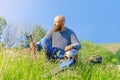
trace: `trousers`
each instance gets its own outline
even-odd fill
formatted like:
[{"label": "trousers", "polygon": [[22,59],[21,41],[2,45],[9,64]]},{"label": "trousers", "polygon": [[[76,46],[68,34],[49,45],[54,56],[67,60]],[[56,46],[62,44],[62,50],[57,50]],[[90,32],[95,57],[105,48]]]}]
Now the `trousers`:
[{"label": "trousers", "polygon": [[[52,58],[53,59],[63,59],[64,57],[65,51],[64,50],[57,47],[52,47],[50,40],[46,38],[42,38],[39,43],[38,41],[36,44],[36,45],[37,50],[40,50],[42,48],[45,52],[47,56],[46,59],[48,60]],[[60,65],[62,67],[68,67],[75,63],[75,60],[71,58],[72,59],[66,60],[68,61],[64,60],[62,61]],[[72,51],[71,50],[71,52],[72,52]],[[73,52],[73,54],[74,54],[74,53]]]}]

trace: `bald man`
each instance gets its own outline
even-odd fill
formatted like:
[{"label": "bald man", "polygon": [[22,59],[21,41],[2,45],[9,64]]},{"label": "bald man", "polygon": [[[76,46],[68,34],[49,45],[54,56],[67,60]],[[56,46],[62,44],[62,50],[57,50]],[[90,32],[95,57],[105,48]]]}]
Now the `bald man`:
[{"label": "bald man", "polygon": [[[65,26],[65,17],[60,15],[61,16],[56,16],[54,19],[54,24],[53,28],[48,31],[43,39],[41,39],[41,41],[37,43],[36,44],[37,50],[40,50],[41,46],[42,47],[46,54],[47,60],[54,59],[63,59],[65,54],[65,53],[69,51],[70,53],[68,57],[74,56],[74,54],[77,55],[77,53],[81,47],[80,43],[77,37],[76,38],[76,34],[70,29]],[[73,60],[69,62],[69,64],[63,66],[70,66],[77,61],[74,60],[76,59],[71,59]]]}]

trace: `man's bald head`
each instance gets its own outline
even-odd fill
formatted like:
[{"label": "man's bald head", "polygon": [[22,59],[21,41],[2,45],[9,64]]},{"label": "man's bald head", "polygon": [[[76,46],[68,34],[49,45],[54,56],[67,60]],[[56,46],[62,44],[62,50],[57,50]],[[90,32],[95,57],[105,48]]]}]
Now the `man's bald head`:
[{"label": "man's bald head", "polygon": [[65,17],[60,15],[58,16],[56,16],[54,20],[56,20],[61,21],[65,23]]},{"label": "man's bald head", "polygon": [[53,28],[55,32],[64,30],[65,26],[64,25],[65,21],[65,17],[63,16],[56,16],[54,19],[54,27]]}]

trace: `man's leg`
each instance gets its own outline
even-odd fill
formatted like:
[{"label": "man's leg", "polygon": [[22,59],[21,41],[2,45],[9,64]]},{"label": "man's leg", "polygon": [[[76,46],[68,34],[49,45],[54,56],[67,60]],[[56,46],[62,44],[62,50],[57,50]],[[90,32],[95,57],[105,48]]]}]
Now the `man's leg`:
[{"label": "man's leg", "polygon": [[53,58],[59,59],[63,59],[64,57],[64,50],[57,47],[52,48],[54,49],[53,54],[55,57]]},{"label": "man's leg", "polygon": [[42,38],[40,42],[41,46],[46,53],[46,56],[48,60],[52,57],[53,49],[50,43],[50,40],[46,38]]},{"label": "man's leg", "polygon": [[[72,58],[65,59],[56,67],[49,72],[50,73],[45,74],[45,77],[47,77],[51,75],[54,75],[60,72],[61,71],[66,69],[73,65],[76,61],[74,58],[74,54],[76,57],[77,55],[77,51],[73,49],[67,52],[71,52],[70,53],[71,56],[70,57]],[[72,55],[73,57],[71,57]]]},{"label": "man's leg", "polygon": [[41,50],[42,46],[41,48],[41,44],[42,43],[38,42],[37,41],[36,46],[37,51]]}]

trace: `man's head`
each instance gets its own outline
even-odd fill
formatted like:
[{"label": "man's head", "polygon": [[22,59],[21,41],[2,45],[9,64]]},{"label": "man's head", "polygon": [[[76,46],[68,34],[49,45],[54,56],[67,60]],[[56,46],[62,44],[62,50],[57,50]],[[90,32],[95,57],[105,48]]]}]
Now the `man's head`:
[{"label": "man's head", "polygon": [[54,27],[53,28],[55,32],[64,30],[65,17],[63,16],[56,16],[54,19]]}]

